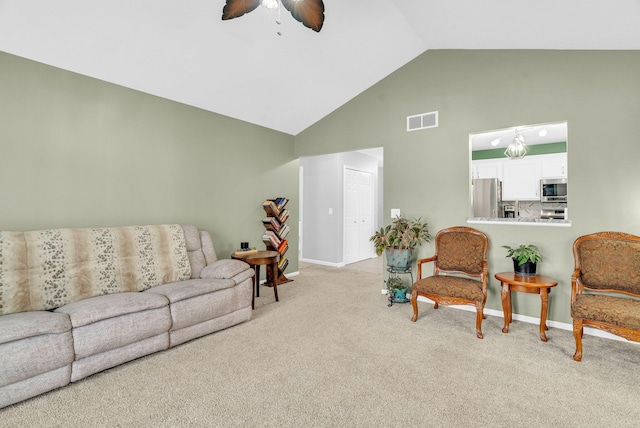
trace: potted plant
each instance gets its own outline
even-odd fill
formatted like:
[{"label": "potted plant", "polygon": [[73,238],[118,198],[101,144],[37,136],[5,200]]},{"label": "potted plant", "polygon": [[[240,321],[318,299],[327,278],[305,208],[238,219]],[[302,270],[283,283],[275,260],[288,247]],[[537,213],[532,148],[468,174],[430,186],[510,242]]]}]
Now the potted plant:
[{"label": "potted plant", "polygon": [[407,287],[404,283],[401,278],[396,275],[392,275],[385,281],[386,285],[388,298],[389,302],[388,306],[392,306],[393,303],[405,303],[409,301],[406,296],[407,292]]},{"label": "potted plant", "polygon": [[382,255],[385,250],[388,266],[403,269],[407,269],[411,267],[413,249],[424,242],[429,242],[431,238],[429,232],[427,223],[421,221],[421,218],[413,219],[409,219],[402,217],[396,217],[391,224],[374,233],[370,239],[374,244],[378,256]]},{"label": "potted plant", "polygon": [[523,244],[516,248],[505,245],[502,247],[507,249],[507,256],[513,259],[515,273],[524,276],[534,276],[536,272],[537,263],[542,261],[543,259],[539,249],[534,245],[525,245]]}]

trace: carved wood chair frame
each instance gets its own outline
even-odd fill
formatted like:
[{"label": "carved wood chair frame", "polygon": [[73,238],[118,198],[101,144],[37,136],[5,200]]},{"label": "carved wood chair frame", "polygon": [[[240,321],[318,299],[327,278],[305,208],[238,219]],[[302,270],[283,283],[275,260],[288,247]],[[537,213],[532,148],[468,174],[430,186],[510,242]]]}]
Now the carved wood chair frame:
[{"label": "carved wood chair frame", "polygon": [[[430,257],[417,260],[418,272],[417,280],[412,289],[412,295],[411,299],[413,310],[412,322],[417,322],[418,312],[417,297],[422,296],[434,301],[434,309],[438,308],[439,304],[448,305],[468,305],[475,306],[476,310],[476,336],[481,339],[484,338],[480,327],[484,318],[484,308],[487,296],[487,290],[488,272],[487,265],[488,239],[485,234],[475,229],[464,226],[456,226],[439,231],[435,238],[435,254]],[[481,268],[479,271],[457,270],[446,270],[441,267],[439,263],[438,256],[441,238],[449,233],[467,233],[481,238],[482,246]],[[448,275],[453,275],[474,278],[479,278],[482,291],[482,300],[472,300],[459,297],[433,293],[420,290],[415,286],[422,278],[423,265],[430,262],[434,263],[433,277],[437,277],[444,273],[441,278],[449,278]]]}]

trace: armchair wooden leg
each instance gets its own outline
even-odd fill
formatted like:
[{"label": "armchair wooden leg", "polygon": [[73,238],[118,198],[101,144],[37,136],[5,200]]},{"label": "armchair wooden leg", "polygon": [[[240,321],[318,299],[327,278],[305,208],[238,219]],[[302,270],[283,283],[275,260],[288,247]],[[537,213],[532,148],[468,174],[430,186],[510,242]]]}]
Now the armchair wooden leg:
[{"label": "armchair wooden leg", "polygon": [[417,292],[416,290],[412,290],[411,296],[411,300],[413,311],[413,316],[411,320],[412,322],[416,322],[417,321],[418,313],[417,296],[418,298]]},{"label": "armchair wooden leg", "polygon": [[583,323],[582,319],[573,319],[573,332],[576,345],[576,349],[575,353],[573,357],[574,360],[579,362],[582,358],[582,345],[583,327]]},{"label": "armchair wooden leg", "polygon": [[483,335],[481,330],[481,326],[483,318],[484,318],[483,309],[484,305],[480,302],[477,302],[476,305],[477,314],[476,321],[476,332],[477,338],[482,339],[483,339]]}]

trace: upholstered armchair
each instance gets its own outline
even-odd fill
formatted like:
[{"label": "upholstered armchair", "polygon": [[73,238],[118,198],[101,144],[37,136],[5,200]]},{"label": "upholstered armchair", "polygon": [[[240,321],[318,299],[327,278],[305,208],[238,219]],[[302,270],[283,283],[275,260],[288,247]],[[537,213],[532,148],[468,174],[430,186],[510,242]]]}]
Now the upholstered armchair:
[{"label": "upholstered armchair", "polygon": [[576,238],[573,246],[574,268],[572,276],[571,311],[576,349],[573,359],[580,362],[582,358],[582,343],[583,329],[585,325],[603,330],[640,343],[640,288],[640,237],[620,232],[600,232]]},{"label": "upholstered armchair", "polygon": [[[476,334],[478,338],[483,339],[481,326],[484,316],[483,312],[487,294],[487,261],[488,239],[485,234],[472,228],[459,226],[446,229],[439,231],[435,238],[435,255],[417,261],[418,271],[418,280],[413,284],[411,299],[413,310],[412,322],[416,322],[418,317],[418,297],[423,296],[435,302],[434,309],[438,308],[439,304],[448,305],[471,305],[476,307]],[[422,277],[423,264],[431,262],[435,265],[433,275],[425,278]]]}]

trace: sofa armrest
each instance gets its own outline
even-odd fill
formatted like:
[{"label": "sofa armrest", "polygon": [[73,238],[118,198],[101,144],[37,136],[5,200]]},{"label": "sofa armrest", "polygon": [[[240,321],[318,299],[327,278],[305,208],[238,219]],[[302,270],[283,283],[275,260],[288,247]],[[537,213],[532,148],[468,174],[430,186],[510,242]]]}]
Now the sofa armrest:
[{"label": "sofa armrest", "polygon": [[230,279],[243,272],[251,269],[250,265],[240,260],[230,259],[221,259],[209,264],[202,269],[200,274],[200,278],[217,279]]}]

